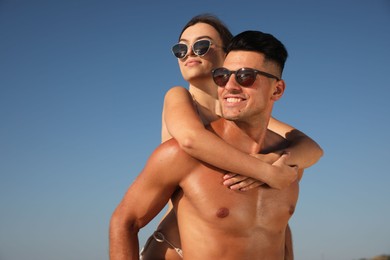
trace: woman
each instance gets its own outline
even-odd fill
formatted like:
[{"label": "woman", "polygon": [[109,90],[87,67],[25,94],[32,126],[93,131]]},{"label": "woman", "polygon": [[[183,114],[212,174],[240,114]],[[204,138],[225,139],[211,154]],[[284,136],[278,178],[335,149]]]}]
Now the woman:
[{"label": "woman", "polygon": [[[223,23],[214,16],[200,15],[191,19],[183,29],[179,38],[179,43],[173,47],[174,54],[178,59],[179,66],[184,79],[189,82],[189,89],[175,87],[168,91],[165,97],[163,112],[162,142],[173,137],[178,141],[182,149],[192,156],[231,173],[224,175],[224,184],[232,189],[245,190],[256,187],[264,183],[273,188],[281,189],[289,185],[296,177],[296,168],[288,165],[297,165],[301,168],[306,168],[317,162],[322,155],[322,150],[315,142],[305,135],[292,127],[274,119],[270,119],[269,130],[281,135],[291,142],[291,146],[278,154],[270,154],[264,159],[274,163],[270,164],[235,149],[205,129],[204,125],[216,119],[221,115],[218,99],[217,88],[211,76],[211,69],[222,66],[226,54],[225,48],[232,37],[232,35]],[[176,219],[174,211],[169,210],[152,237],[148,240],[142,253],[142,259],[181,259],[180,240]],[[285,239],[287,243],[291,239]]]}]

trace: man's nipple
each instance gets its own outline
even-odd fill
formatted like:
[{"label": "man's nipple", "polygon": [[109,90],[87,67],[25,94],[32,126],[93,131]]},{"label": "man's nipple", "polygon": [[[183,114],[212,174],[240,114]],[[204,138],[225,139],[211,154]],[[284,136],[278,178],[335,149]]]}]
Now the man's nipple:
[{"label": "man's nipple", "polygon": [[295,206],[290,206],[289,210],[289,214],[292,215],[293,215],[293,214],[295,210]]},{"label": "man's nipple", "polygon": [[229,214],[230,213],[228,208],[222,207],[223,208],[219,208],[216,213],[216,216],[219,218],[224,218],[228,216]]}]

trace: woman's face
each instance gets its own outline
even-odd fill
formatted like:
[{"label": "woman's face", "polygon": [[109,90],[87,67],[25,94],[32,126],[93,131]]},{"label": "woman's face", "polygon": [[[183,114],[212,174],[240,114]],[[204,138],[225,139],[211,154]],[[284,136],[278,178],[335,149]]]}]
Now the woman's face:
[{"label": "woman's face", "polygon": [[[209,80],[211,79],[211,70],[222,65],[226,54],[223,50],[222,45],[222,41],[217,31],[211,26],[207,24],[203,23],[198,23],[194,25],[187,28],[182,34],[180,39],[180,43],[186,44],[188,48],[187,56],[182,59],[178,59],[179,66],[183,77],[186,81],[191,82],[195,80],[197,81],[202,79]],[[210,40],[212,43],[209,50],[206,54],[202,56],[198,56],[193,53],[192,47],[195,42],[203,39]]]}]

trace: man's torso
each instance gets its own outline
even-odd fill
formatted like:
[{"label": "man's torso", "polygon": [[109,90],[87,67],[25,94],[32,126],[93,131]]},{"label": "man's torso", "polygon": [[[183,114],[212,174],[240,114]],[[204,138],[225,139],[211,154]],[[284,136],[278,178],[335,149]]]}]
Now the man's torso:
[{"label": "man's torso", "polygon": [[231,190],[222,184],[224,172],[209,165],[199,162],[198,166],[181,181],[180,185],[182,190],[177,191],[173,198],[175,208],[178,220],[182,246],[184,256],[192,259],[283,259],[284,253],[284,233],[289,219],[294,211],[298,196],[299,189],[298,182],[294,182],[288,188],[281,190],[271,189],[267,185],[245,192]]}]

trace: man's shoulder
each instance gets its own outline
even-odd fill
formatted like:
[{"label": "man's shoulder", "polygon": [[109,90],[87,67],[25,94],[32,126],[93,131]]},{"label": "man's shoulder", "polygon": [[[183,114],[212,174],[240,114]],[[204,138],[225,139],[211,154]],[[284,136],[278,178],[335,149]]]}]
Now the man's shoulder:
[{"label": "man's shoulder", "polygon": [[173,139],[170,139],[163,143],[158,146],[151,154],[148,159],[142,172],[146,176],[153,178],[158,178],[161,183],[165,183],[178,184],[182,180],[190,173],[199,165],[199,161],[196,160],[183,151],[177,141]]},{"label": "man's shoulder", "polygon": [[188,165],[189,166],[195,163],[199,162],[189,155],[181,148],[179,143],[173,138],[171,138],[158,146],[153,152],[149,160],[153,160],[153,162],[162,166],[164,165],[170,167],[174,168],[176,164],[183,167]]},{"label": "man's shoulder", "polygon": [[173,138],[172,138],[162,143],[155,149],[153,153],[158,155],[159,156],[164,156],[168,157],[177,156],[185,156],[187,155],[181,148],[179,143]]},{"label": "man's shoulder", "polygon": [[290,143],[283,137],[276,133],[268,129],[267,128],[266,136],[264,140],[263,148],[262,149],[262,153],[268,153],[287,148],[288,147]]}]

